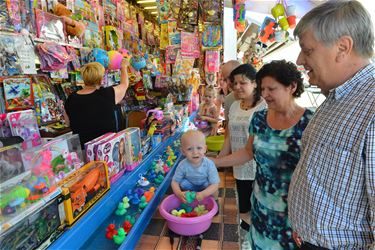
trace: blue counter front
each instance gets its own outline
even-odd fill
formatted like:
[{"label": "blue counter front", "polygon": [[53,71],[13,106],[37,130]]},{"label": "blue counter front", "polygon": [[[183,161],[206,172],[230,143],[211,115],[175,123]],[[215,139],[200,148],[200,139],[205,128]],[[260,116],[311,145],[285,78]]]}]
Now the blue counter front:
[{"label": "blue counter front", "polygon": [[143,232],[150,221],[153,214],[156,210],[170,184],[175,168],[181,157],[178,157],[173,167],[165,177],[164,181],[157,189],[153,197],[148,205],[142,212],[140,216],[136,221],[123,244],[119,246],[114,244],[114,242],[105,238],[106,227],[111,223],[120,224],[119,218],[114,213],[119,203],[122,199],[126,190],[133,188],[139,179],[140,174],[144,173],[150,168],[152,161],[160,155],[164,154],[167,146],[171,145],[180,138],[181,133],[177,133],[160,144],[148,155],[136,169],[131,172],[125,174],[115,183],[111,187],[107,194],[90,209],[70,228],[65,231],[58,239],[49,246],[49,249],[134,249]]}]

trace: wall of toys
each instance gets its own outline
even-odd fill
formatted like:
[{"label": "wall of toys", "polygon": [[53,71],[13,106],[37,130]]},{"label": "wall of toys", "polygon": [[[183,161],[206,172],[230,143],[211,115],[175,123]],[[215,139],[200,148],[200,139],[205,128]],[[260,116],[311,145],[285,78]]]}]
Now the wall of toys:
[{"label": "wall of toys", "polygon": [[[158,17],[150,16],[136,1],[114,0],[2,0],[0,7],[0,138],[19,137],[21,143],[0,148],[0,249],[10,249],[46,247],[59,237],[63,239],[54,243],[56,248],[67,247],[64,237],[68,239],[75,233],[82,233],[82,229],[74,228],[79,223],[87,225],[86,240],[106,237],[110,248],[123,244],[134,245],[140,236],[142,225],[148,221],[168,186],[179,155],[178,144],[180,133],[188,124],[188,110],[195,111],[199,105],[198,89],[201,84],[215,85],[220,63],[222,44],[222,2],[216,1],[179,0],[157,1]],[[120,78],[119,68],[123,59],[130,61],[129,74],[131,87],[118,107],[118,132],[106,134],[87,143],[83,153],[77,135],[71,135],[63,119],[64,102],[71,93],[80,89],[83,83],[79,70],[82,65],[96,60],[106,68],[103,87],[119,84]],[[140,128],[126,128],[131,112],[143,112],[144,118]],[[85,214],[99,213],[104,213],[99,220],[86,220]],[[107,226],[106,218],[117,222]],[[103,230],[99,237],[94,233]],[[81,241],[74,244],[85,244]]]}]

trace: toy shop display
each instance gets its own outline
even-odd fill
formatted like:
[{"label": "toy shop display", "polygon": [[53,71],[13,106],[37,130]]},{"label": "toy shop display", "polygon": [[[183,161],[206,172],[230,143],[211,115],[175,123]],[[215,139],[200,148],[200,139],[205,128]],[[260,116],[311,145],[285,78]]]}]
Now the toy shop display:
[{"label": "toy shop display", "polygon": [[71,225],[79,218],[96,202],[108,191],[110,187],[108,175],[108,170],[106,162],[102,161],[92,161],[85,165],[66,179],[62,185],[62,194],[64,197],[64,207],[66,218],[66,224]]},{"label": "toy shop display", "polygon": [[36,17],[37,33],[38,37],[43,39],[50,40],[57,42],[66,42],[65,25],[64,19],[62,18],[47,12],[45,12],[39,9],[36,9]]},{"label": "toy shop display", "polygon": [[235,25],[235,29],[239,32],[244,32],[246,27],[245,19],[246,13],[246,1],[244,0],[236,0],[234,1],[233,12],[233,18]]},{"label": "toy shop display", "polygon": [[94,161],[97,153],[98,146],[106,139],[111,137],[116,134],[114,133],[107,133],[103,135],[90,141],[85,143],[86,161],[87,162]]}]

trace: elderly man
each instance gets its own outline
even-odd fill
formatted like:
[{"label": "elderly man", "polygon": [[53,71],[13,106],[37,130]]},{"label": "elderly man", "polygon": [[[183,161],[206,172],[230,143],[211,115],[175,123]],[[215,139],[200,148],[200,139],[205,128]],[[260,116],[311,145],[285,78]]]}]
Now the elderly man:
[{"label": "elderly man", "polygon": [[374,29],[370,15],[358,1],[328,1],[313,9],[300,20],[294,32],[299,39],[301,50],[296,63],[303,65],[308,73],[310,83],[319,86],[324,93],[328,93],[327,99],[318,109],[303,134],[301,156],[290,185],[288,200],[289,215],[296,242],[304,249],[375,249],[375,65],[370,63],[370,58],[374,56]]}]

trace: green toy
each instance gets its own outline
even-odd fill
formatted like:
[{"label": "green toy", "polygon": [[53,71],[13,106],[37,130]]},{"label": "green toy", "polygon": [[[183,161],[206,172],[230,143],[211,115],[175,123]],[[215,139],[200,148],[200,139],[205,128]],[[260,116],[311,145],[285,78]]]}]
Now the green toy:
[{"label": "green toy", "polygon": [[183,209],[188,213],[192,212],[193,210],[194,209],[190,206],[186,204],[182,203],[180,206],[181,209]]},{"label": "green toy", "polygon": [[116,209],[115,214],[120,216],[125,214],[127,211],[127,210],[124,203],[122,202],[121,201],[118,205],[117,210]]},{"label": "green toy", "polygon": [[120,245],[122,244],[126,237],[126,233],[124,229],[123,228],[119,228],[118,232],[116,233],[118,234],[113,236],[113,241],[114,239],[115,244]]},{"label": "green toy", "polygon": [[185,193],[185,197],[188,203],[192,203],[196,198],[196,192],[190,191],[189,191]]},{"label": "green toy", "polygon": [[148,204],[146,201],[146,197],[144,196],[142,196],[140,200],[139,207],[141,209],[145,208]]},{"label": "green toy", "polygon": [[125,217],[125,221],[129,221],[131,225],[134,225],[135,221],[135,217],[130,215],[126,215]]}]

